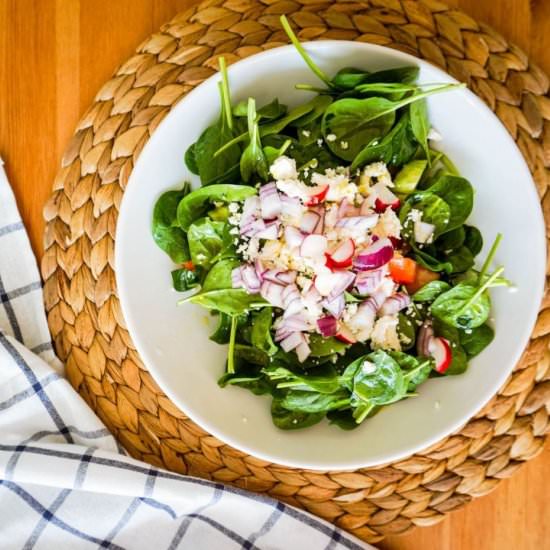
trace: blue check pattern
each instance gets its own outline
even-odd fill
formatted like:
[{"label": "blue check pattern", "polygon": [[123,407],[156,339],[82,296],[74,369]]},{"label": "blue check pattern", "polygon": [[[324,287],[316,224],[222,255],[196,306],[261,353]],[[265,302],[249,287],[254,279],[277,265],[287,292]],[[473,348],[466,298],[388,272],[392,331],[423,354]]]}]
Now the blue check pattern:
[{"label": "blue check pattern", "polygon": [[286,549],[349,549],[372,548],[339,529],[304,512],[269,498],[201,479],[183,476],[152,467],[127,456],[104,426],[65,380],[61,366],[53,353],[42,303],[42,293],[37,266],[0,161],[0,549],[70,549],[91,548],[152,550],[184,548],[194,549]]}]

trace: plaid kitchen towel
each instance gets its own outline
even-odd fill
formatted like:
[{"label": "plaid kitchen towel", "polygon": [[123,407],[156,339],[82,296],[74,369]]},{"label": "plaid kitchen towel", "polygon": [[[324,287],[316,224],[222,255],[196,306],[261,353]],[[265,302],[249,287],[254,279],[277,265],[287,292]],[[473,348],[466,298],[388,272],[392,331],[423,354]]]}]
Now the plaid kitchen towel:
[{"label": "plaid kitchen towel", "polygon": [[335,527],[304,512],[271,499],[205,480],[178,475],[129,458],[94,414],[63,377],[61,366],[53,353],[42,303],[42,294],[38,270],[10,188],[0,163],[0,549],[65,549],[96,548],[157,550],[179,548],[200,549],[349,549],[372,548]]}]

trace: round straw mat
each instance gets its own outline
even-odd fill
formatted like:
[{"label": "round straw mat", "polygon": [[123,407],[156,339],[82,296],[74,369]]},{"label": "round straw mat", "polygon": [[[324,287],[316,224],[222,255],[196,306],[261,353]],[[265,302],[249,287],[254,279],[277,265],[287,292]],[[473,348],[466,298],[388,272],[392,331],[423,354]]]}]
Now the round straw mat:
[{"label": "round straw mat", "polygon": [[546,295],[529,346],[507,382],[489,404],[456,433],[423,452],[394,464],[350,472],[313,472],[274,465],[232,449],[194,424],[163,394],[141,362],[128,334],[117,297],[113,259],[115,229],[120,202],[135,160],[157,125],[183,96],[216,71],[218,55],[223,54],[229,63],[287,42],[278,22],[280,14],[287,13],[301,40],[338,39],[366,41],[400,49],[433,62],[470,86],[500,118],[525,156],[536,182],[548,224],[550,217],[550,194],[547,190],[550,161],[550,102],[547,76],[530,63],[526,55],[487,26],[435,0],[373,0],[332,2],[315,0],[209,0],[181,14],[148,39],[101,89],[82,119],[64,155],[51,198],[46,206],[45,254],[42,263],[48,319],[58,355],[65,362],[68,379],[131,454],[154,465],[266,493],[325,518],[371,543],[389,534],[401,533],[416,525],[433,525],[445,514],[486,493],[540,451],[549,428],[550,390],[550,294]]}]

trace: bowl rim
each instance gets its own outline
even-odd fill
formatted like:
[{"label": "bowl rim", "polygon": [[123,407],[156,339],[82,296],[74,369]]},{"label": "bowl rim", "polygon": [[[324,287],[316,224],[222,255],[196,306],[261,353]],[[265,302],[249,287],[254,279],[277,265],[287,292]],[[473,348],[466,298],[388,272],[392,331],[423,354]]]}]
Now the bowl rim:
[{"label": "bowl rim", "polygon": [[[431,436],[424,438],[421,444],[410,445],[381,458],[374,457],[368,460],[347,460],[339,463],[322,461],[304,461],[285,458],[284,454],[267,453],[257,449],[252,444],[237,442],[207,418],[187,410],[186,406],[165,380],[161,369],[156,368],[156,360],[140,343],[136,328],[139,323],[126,306],[129,302],[127,291],[117,268],[121,261],[121,246],[115,246],[115,271],[116,287],[123,316],[130,336],[144,364],[162,390],[176,406],[182,410],[191,420],[214,437],[236,449],[266,461],[288,467],[322,471],[333,470],[345,471],[378,466],[402,460],[432,446],[455,432],[468,423],[498,392],[516,366],[530,340],[540,309],[540,305],[531,313],[530,318],[516,334],[518,344],[506,365],[481,394],[476,404],[465,414]],[[371,43],[346,40],[318,40],[301,43],[310,52],[329,46],[337,47],[343,44],[391,54],[395,61],[428,67],[440,74],[446,82],[460,82],[445,71],[428,61],[402,51]],[[540,200],[533,177],[525,159],[514,140],[498,117],[477,95],[467,88],[462,88],[459,92],[478,109],[479,114],[498,123],[502,134],[512,147],[530,182],[526,187],[540,206]],[[235,66],[268,60],[283,51],[296,50],[292,43],[256,53],[232,64],[228,68],[229,78]],[[204,86],[220,77],[218,71],[173,104],[172,109],[160,123],[145,144],[142,153],[150,146],[155,134],[166,124],[174,109],[189,98],[199,94]],[[127,193],[143,155],[141,153],[132,170],[120,206],[115,235],[115,243],[124,242],[123,233],[127,212],[124,206]],[[542,259],[541,265],[546,266],[546,232],[542,209],[538,207],[533,228],[538,224],[542,239],[540,254]],[[547,270],[542,269],[540,274],[533,275],[533,291],[539,304],[542,300]]]}]

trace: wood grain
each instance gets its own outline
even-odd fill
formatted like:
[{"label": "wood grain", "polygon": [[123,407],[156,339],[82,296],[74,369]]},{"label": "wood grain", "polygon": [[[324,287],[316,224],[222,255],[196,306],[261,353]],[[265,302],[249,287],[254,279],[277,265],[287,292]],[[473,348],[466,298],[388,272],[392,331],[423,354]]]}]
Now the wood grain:
[{"label": "wood grain", "polygon": [[[124,61],[141,41],[172,16],[192,4],[192,0],[0,0],[0,155],[4,158],[35,252],[41,254],[43,228],[42,207],[50,192],[63,150],[80,116],[118,64]],[[505,481],[491,495],[473,502],[437,526],[413,531],[410,535],[388,538],[380,546],[386,550],[417,549],[535,550],[550,548],[550,524],[546,508],[550,503],[547,481],[550,477],[550,448],[529,464],[509,481]],[[508,39],[520,45],[546,72],[550,73],[550,8],[548,0],[504,0],[500,2],[473,0],[448,0],[449,4],[462,8],[472,16],[493,26]]]}]

